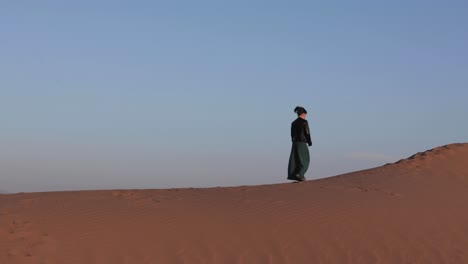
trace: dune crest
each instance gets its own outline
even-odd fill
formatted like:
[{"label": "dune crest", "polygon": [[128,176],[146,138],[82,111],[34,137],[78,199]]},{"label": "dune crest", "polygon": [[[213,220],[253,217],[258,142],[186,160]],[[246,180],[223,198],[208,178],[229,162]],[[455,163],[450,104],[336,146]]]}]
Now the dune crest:
[{"label": "dune crest", "polygon": [[297,184],[280,184],[199,189],[195,188],[179,189],[88,191],[9,194],[0,196],[0,263],[113,263],[325,263],[468,263],[468,166],[468,144],[451,144],[420,153],[385,166]]},{"label": "dune crest", "polygon": [[439,147],[434,148],[426,151],[417,153],[411,156],[406,159],[403,159],[395,163],[401,163],[415,161],[423,161],[427,159],[431,160],[432,159],[445,159],[450,156],[454,156],[459,155],[464,156],[468,150],[468,144],[458,143],[453,143],[455,144],[450,144]]}]

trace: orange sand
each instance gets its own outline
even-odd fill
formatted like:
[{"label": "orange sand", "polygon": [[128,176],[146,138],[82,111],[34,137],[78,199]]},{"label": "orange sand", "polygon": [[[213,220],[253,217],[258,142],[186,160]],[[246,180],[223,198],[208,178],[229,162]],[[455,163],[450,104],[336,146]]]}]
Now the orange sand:
[{"label": "orange sand", "polygon": [[0,196],[0,264],[35,263],[85,264],[96,263],[124,264],[157,263],[294,263],[468,263],[468,144],[452,144],[416,155],[406,160],[376,168],[308,182],[241,187],[194,189],[87,191],[9,194]]}]

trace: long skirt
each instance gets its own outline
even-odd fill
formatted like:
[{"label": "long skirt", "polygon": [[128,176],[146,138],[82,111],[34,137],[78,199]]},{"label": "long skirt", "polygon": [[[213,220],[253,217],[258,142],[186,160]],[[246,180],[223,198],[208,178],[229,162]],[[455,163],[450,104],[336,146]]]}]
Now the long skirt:
[{"label": "long skirt", "polygon": [[307,143],[303,142],[293,142],[289,161],[288,170],[288,179],[293,180],[297,179],[295,175],[299,175],[304,177],[308,169],[310,163],[310,159],[309,150]]}]

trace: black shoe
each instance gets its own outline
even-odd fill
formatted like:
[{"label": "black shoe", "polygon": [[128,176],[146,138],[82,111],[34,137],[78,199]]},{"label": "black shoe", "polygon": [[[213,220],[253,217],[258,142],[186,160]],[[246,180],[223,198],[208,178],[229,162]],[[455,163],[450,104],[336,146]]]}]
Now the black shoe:
[{"label": "black shoe", "polygon": [[296,180],[302,182],[302,181],[306,181],[306,178],[302,176],[296,174]]}]

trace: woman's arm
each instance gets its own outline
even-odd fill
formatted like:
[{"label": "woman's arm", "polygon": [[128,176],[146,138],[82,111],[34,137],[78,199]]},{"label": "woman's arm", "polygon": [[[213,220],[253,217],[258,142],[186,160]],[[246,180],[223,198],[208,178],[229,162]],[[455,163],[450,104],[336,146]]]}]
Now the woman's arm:
[{"label": "woman's arm", "polygon": [[311,138],[310,129],[307,121],[305,124],[305,134],[307,141],[307,142],[309,146],[312,146],[312,142]]}]

